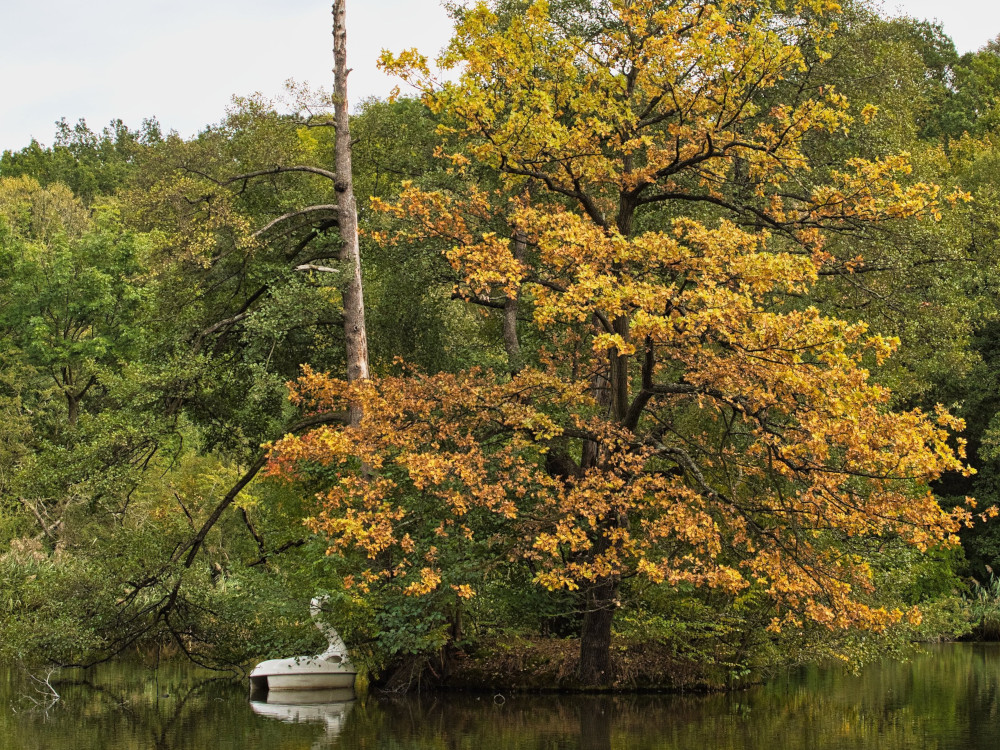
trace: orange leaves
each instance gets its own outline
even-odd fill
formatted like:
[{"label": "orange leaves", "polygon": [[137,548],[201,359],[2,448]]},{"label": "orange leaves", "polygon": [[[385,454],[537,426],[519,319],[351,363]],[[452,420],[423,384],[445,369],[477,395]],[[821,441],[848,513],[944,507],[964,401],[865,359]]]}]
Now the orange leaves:
[{"label": "orange leaves", "polygon": [[478,242],[455,246],[444,254],[453,267],[464,272],[465,282],[475,294],[486,294],[494,284],[499,286],[506,296],[516,297],[518,285],[522,277],[522,270],[510,251],[510,239],[498,237],[493,231],[482,235]]},{"label": "orange leaves", "polygon": [[[464,15],[440,65],[460,69],[457,81],[440,85],[419,55],[383,56],[383,64],[419,87],[460,144],[438,152],[461,181],[452,192],[427,191],[406,183],[397,202],[373,204],[403,224],[389,242],[436,244],[458,276],[457,294],[495,306],[500,297],[519,301],[519,317],[531,312],[531,330],[519,343],[530,364],[512,377],[481,370],[348,384],[306,370],[293,389],[293,401],[308,410],[364,409],[359,426],[284,438],[271,451],[272,474],[311,477],[325,484],[312,528],[329,536],[334,550],[363,556],[363,582],[394,585],[414,597],[442,592],[468,599],[484,567],[526,563],[539,586],[571,590],[636,575],[662,585],[687,584],[766,594],[776,605],[775,629],[807,618],[830,627],[885,627],[906,615],[871,604],[872,572],[860,549],[871,539],[901,540],[921,549],[952,543],[969,510],[942,511],[926,485],[947,472],[968,472],[950,431],[963,425],[947,413],[891,412],[888,391],[872,381],[865,367],[890,355],[899,342],[825,316],[802,300],[831,258],[824,248],[827,229],[937,213],[938,188],[910,181],[907,156],[851,161],[817,187],[803,145],[810,131],[840,132],[855,125],[841,93],[820,87],[813,97],[774,103],[780,82],[804,74],[803,44],[820,44],[829,30],[812,16],[838,10],[826,0],[783,4],[809,17],[794,17],[763,3],[605,0],[605,23],[580,39],[552,18],[544,1],[502,22],[481,2]],[[497,172],[500,186],[487,191],[471,183],[472,165]]]},{"label": "orange leaves", "polygon": [[456,593],[459,598],[468,600],[475,597],[476,593],[472,587],[466,584],[462,584],[458,585],[452,585],[451,587]]},{"label": "orange leaves", "polygon": [[[528,281],[536,324],[542,328],[586,321],[597,312],[609,319],[630,317],[633,341],[651,336],[655,345],[682,348],[708,331],[743,326],[764,297],[775,292],[803,293],[817,277],[816,263],[809,257],[767,251],[768,235],[748,233],[725,221],[713,230],[691,219],[675,219],[672,232],[648,232],[633,238],[602,230],[585,217],[564,210],[529,207],[512,212],[511,220],[538,251],[537,265],[544,270],[545,280]],[[609,330],[594,339],[591,347],[598,352],[614,349],[630,355],[634,346]],[[469,277],[473,271],[461,269]]]},{"label": "orange leaves", "polygon": [[420,578],[407,586],[403,590],[406,595],[413,596],[418,596],[425,595],[436,589],[442,580],[440,572],[428,567],[423,567],[420,572]]},{"label": "orange leaves", "polygon": [[[479,573],[467,578],[472,549],[490,566],[498,560],[527,560],[534,568],[534,581],[545,588],[577,591],[587,583],[635,574],[658,584],[710,586],[732,594],[752,588],[771,596],[779,610],[772,627],[789,626],[805,617],[830,627],[884,628],[905,614],[865,603],[872,576],[865,558],[842,551],[843,539],[899,538],[921,549],[954,542],[954,534],[969,518],[968,510],[943,511],[922,484],[944,472],[964,469],[948,445],[948,430],[962,425],[940,408],[933,420],[918,411],[896,414],[885,409],[886,392],[869,384],[848,350],[864,340],[862,331],[805,311],[776,339],[767,326],[752,331],[760,347],[749,349],[747,339],[733,341],[747,348],[741,369],[720,354],[691,361],[687,376],[692,390],[678,388],[673,413],[683,414],[682,404],[700,402],[699,429],[655,441],[644,431],[629,432],[594,413],[586,385],[529,370],[508,381],[487,372],[389,378],[350,386],[307,371],[296,387],[296,400],[318,410],[342,408],[344,400],[358,400],[366,414],[358,427],[285,438],[273,447],[271,473],[285,475],[330,471],[311,529],[327,536],[337,554],[362,553],[364,585],[395,585],[407,596],[428,596],[444,590],[462,599],[473,596]],[[599,446],[601,464],[568,474],[554,468],[549,453],[564,455],[584,436]],[[810,340],[821,334],[833,340],[795,352],[790,335]],[[738,422],[740,436],[726,438],[713,426]],[[353,468],[362,460],[378,467],[373,476],[360,477]],[[731,447],[714,455],[719,439],[731,441]]]},{"label": "orange leaves", "polygon": [[411,183],[404,182],[402,192],[395,203],[388,203],[376,198],[372,198],[372,206],[375,210],[406,220],[407,230],[398,233],[391,238],[380,235],[376,238],[385,242],[418,242],[434,238],[449,247],[444,253],[452,267],[461,273],[467,287],[474,296],[484,294],[494,286],[500,287],[507,296],[517,297],[517,290],[524,276],[524,270],[511,251],[511,241],[488,228],[495,214],[494,196],[472,188],[466,195],[460,196],[437,192],[425,192],[413,187]]},{"label": "orange leaves", "polygon": [[[288,436],[271,447],[270,474],[291,478],[326,471],[328,488],[319,494],[320,512],[308,525],[331,538],[331,550],[343,554],[356,550],[373,563],[389,553],[393,558],[390,580],[402,580],[408,595],[424,595],[435,590],[442,579],[422,568],[418,580],[411,580],[408,570],[436,548],[427,546],[432,538],[449,549],[473,543],[484,513],[506,522],[516,520],[525,497],[532,498],[549,490],[554,482],[531,462],[546,442],[561,434],[564,427],[532,402],[539,401],[554,409],[579,408],[590,401],[578,388],[530,371],[512,382],[497,385],[491,373],[472,372],[460,376],[408,377],[350,384],[321,376],[307,369],[293,392],[293,399],[318,411],[342,409],[345,403],[360,403],[365,419],[355,428],[331,429],[319,428],[301,437]],[[363,478],[356,473],[362,461],[378,474]],[[456,582],[458,595],[466,598],[471,590]],[[505,436],[501,441],[490,439],[493,433]],[[382,581],[374,567],[369,571]]]}]

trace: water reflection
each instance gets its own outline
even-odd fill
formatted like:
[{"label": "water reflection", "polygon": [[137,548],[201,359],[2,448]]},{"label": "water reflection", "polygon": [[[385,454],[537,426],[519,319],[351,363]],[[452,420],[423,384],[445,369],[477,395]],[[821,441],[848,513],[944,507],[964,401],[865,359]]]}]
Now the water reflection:
[{"label": "water reflection", "polygon": [[706,696],[602,696],[474,695],[442,695],[392,699],[370,696],[354,702],[339,694],[269,694],[265,700],[248,701],[247,687],[178,664],[155,671],[116,664],[80,680],[56,685],[63,699],[46,713],[21,697],[31,687],[17,674],[0,670],[0,749],[5,750],[75,750],[80,747],[107,750],[191,750],[205,748],[271,750],[334,748],[377,750],[436,750],[444,748],[495,750],[785,750],[899,750],[919,747],[946,750],[992,750],[1000,745],[1000,646],[962,644],[938,648],[905,664],[891,663],[869,668],[857,676],[837,668],[811,668],[742,693]]},{"label": "water reflection", "polygon": [[162,665],[158,671],[133,664],[108,664],[86,674],[67,674],[52,683],[62,698],[46,711],[33,704],[31,683],[16,670],[0,670],[0,750],[202,750],[207,747],[222,750],[246,750],[250,748],[309,748],[325,731],[313,725],[283,725],[265,718],[256,719],[248,703],[246,685],[184,664]]},{"label": "water reflection", "polygon": [[347,717],[356,700],[353,689],[341,689],[300,691],[270,691],[263,700],[252,700],[250,705],[255,714],[288,723],[322,724],[325,728],[325,735],[313,742],[312,749],[317,750],[326,747],[333,747],[342,730]]}]

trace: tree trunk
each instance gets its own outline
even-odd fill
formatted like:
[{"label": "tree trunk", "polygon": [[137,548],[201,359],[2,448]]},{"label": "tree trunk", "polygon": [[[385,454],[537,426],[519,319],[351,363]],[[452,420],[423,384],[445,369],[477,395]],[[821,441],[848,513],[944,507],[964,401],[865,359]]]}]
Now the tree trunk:
[{"label": "tree trunk", "polygon": [[[625,420],[629,405],[630,384],[629,379],[629,357],[612,348],[609,355],[609,375],[611,394],[611,417],[618,424],[622,424]],[[627,344],[630,340],[630,320],[625,316],[620,316],[612,322],[613,329]]]},{"label": "tree trunk", "polygon": [[[342,291],[344,314],[344,326],[347,360],[347,380],[351,382],[369,378],[369,368],[359,244],[356,202],[353,187],[351,143],[347,91],[347,78],[350,71],[347,67],[346,44],[345,0],[333,0],[334,70],[335,83],[334,94],[336,136],[335,151],[335,188],[338,195],[338,219],[342,244],[339,257],[343,265],[346,278]],[[355,426],[361,419],[360,408],[352,408],[351,423]]]},{"label": "tree trunk", "polygon": [[97,381],[96,376],[91,376],[83,388],[74,393],[74,386],[78,384],[71,370],[63,369],[63,375],[62,390],[67,400],[68,418],[68,423],[71,428],[75,428],[77,424],[82,401],[90,389]]},{"label": "tree trunk", "polygon": [[[580,659],[576,676],[584,685],[607,687],[613,680],[611,657],[611,629],[617,602],[619,579],[616,575],[597,579],[587,593],[586,608],[581,633]],[[608,408],[610,418],[620,426],[625,421],[629,405],[629,357],[612,349],[608,358],[606,404],[598,397],[599,403]],[[607,531],[627,521],[623,516],[613,514],[602,519],[593,553],[602,554],[610,547]],[[585,443],[582,457],[584,469],[600,463],[599,446]],[[620,316],[612,322],[613,329],[627,343],[630,337],[630,323],[626,316]]]},{"label": "tree trunk", "polygon": [[[505,299],[503,315],[503,336],[505,348],[508,358],[509,370],[512,376],[517,374],[523,368],[523,364],[519,342],[517,320],[519,308],[519,299],[515,296],[509,296]],[[528,248],[523,234],[516,232],[513,239],[514,255],[515,260],[523,263]]]},{"label": "tree trunk", "polygon": [[618,581],[615,577],[598,579],[587,592],[586,607],[581,633],[580,656],[577,672],[577,678],[583,685],[601,687],[610,685],[614,677],[611,661],[611,630],[616,604],[618,589]]},{"label": "tree trunk", "polygon": [[[596,368],[591,378],[590,392],[602,411],[610,414],[612,406],[611,371],[610,363],[616,355],[612,354],[610,359],[606,360],[608,366]],[[585,471],[596,467],[600,460],[600,446],[596,441],[586,440],[583,446],[581,458],[581,468]],[[600,334],[603,330],[596,316],[592,320],[594,336]]]},{"label": "tree trunk", "polygon": [[80,399],[70,392],[66,392],[65,395],[67,400],[68,416],[68,423],[71,428],[75,428],[78,421]]}]

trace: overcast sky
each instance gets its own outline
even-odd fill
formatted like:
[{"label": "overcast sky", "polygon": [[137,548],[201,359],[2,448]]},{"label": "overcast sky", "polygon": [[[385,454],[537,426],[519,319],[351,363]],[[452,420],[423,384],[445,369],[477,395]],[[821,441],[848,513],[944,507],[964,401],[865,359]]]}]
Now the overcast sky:
[{"label": "overcast sky", "polygon": [[[324,0],[31,0],[0,0],[0,149],[20,148],[33,138],[51,144],[55,121],[64,116],[72,122],[82,117],[96,130],[117,116],[136,128],[144,117],[156,116],[165,127],[189,136],[222,117],[231,95],[261,92],[269,97],[281,94],[285,79],[328,85],[332,63],[330,2]],[[375,62],[381,48],[396,50],[413,46],[435,54],[446,42],[451,28],[438,0],[349,0],[348,13],[351,100],[386,95],[395,83],[375,70]],[[1000,1],[991,0],[883,0],[886,13],[939,19],[962,52],[977,49],[1000,32]]]}]

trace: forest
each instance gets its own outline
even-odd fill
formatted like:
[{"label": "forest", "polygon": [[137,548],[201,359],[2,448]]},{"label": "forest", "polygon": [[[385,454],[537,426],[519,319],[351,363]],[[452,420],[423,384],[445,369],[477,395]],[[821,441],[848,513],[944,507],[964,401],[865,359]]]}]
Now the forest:
[{"label": "forest", "polygon": [[886,16],[862,0],[493,0],[454,7],[455,36],[436,62],[414,50],[385,52],[379,66],[399,77],[402,95],[364,101],[347,120],[345,94],[291,83],[286,101],[236,95],[222,120],[186,140],[151,118],[137,127],[58,122],[52,144],[14,145],[0,159],[0,662],[83,667],[140,653],[241,672],[256,661],[317,649],[308,603],[317,594],[370,682],[384,687],[717,688],[754,682],[784,666],[833,659],[856,665],[930,641],[1000,636],[1000,375],[1000,39],[964,56],[936,23]]}]

